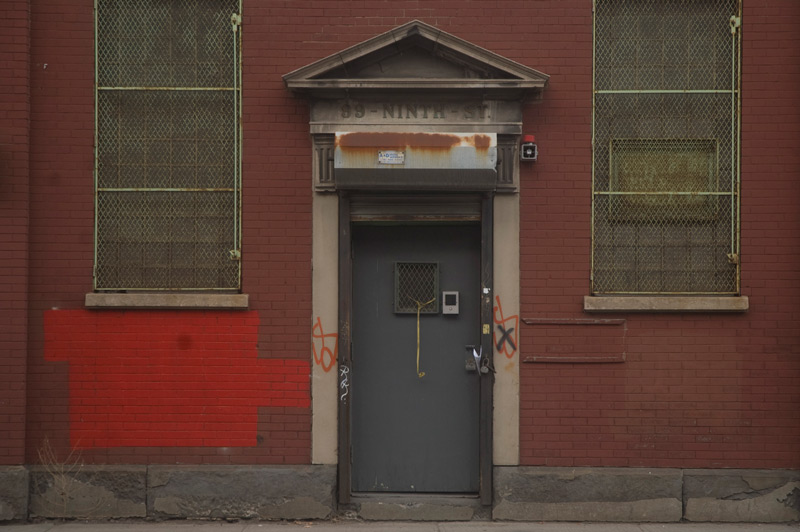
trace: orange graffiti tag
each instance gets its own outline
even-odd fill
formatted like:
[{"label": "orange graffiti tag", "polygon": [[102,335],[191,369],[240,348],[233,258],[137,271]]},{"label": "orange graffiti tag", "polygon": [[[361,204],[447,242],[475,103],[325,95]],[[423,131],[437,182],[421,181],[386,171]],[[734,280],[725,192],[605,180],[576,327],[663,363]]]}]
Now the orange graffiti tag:
[{"label": "orange graffiti tag", "polygon": [[[312,338],[313,336],[312,346],[315,363],[321,366],[326,373],[333,367],[337,360],[338,356],[338,334],[334,333],[324,334],[320,318],[317,318],[316,324],[312,327]],[[326,345],[326,338],[333,338],[333,350]],[[320,350],[317,349],[317,340],[320,340]]]},{"label": "orange graffiti tag", "polygon": [[496,348],[499,353],[503,353],[509,359],[513,357],[517,350],[518,341],[517,334],[519,319],[517,315],[513,315],[506,318],[503,314],[499,296],[496,296],[497,305],[493,307],[493,313],[494,321],[497,326],[496,330],[493,334],[493,339]]}]

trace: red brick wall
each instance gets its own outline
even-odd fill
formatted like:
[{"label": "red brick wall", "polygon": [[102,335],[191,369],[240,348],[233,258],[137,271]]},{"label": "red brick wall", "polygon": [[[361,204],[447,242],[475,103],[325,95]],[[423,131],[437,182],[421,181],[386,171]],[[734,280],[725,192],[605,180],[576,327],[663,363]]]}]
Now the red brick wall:
[{"label": "red brick wall", "polygon": [[[626,362],[607,364],[521,364],[521,462],[528,465],[577,466],[717,467],[800,468],[800,322],[800,159],[796,145],[800,130],[800,41],[793,29],[800,21],[800,4],[792,0],[748,2],[743,17],[742,200],[742,293],[750,297],[751,311],[742,315],[669,314],[653,315],[623,314],[588,316],[581,311],[582,297],[589,293],[591,162],[591,30],[588,7],[561,15],[572,23],[575,12],[586,14],[578,25],[565,24],[562,17],[537,16],[539,27],[549,42],[546,55],[535,55],[528,63],[552,75],[543,103],[529,108],[525,129],[536,132],[541,154],[537,164],[522,169],[522,318],[625,319],[623,340],[616,353],[625,353]],[[577,333],[565,339],[560,335],[567,326],[529,326],[523,326],[521,358],[537,347],[552,345],[578,353],[599,353],[611,345],[604,335],[615,327],[573,326]]]},{"label": "red brick wall", "polygon": [[9,1],[0,4],[0,124],[0,249],[2,253],[0,260],[0,406],[0,465],[19,464],[24,462],[25,430],[25,384],[27,337],[28,202],[29,100],[29,8],[27,0]]},{"label": "red brick wall", "polygon": [[93,61],[93,2],[34,2],[31,7],[31,84],[30,88],[31,118],[30,198],[31,202],[30,243],[30,316],[27,429],[27,462],[36,462],[45,436],[57,452],[69,453],[69,395],[67,366],[63,363],[45,363],[43,356],[43,311],[53,308],[77,309],[83,306],[83,295],[92,289],[93,225],[93,138],[94,134]]},{"label": "red brick wall", "polygon": [[[32,134],[31,143],[31,318],[27,462],[36,462],[45,437],[59,455],[66,455],[85,426],[75,426],[75,379],[88,373],[99,358],[84,344],[85,354],[58,361],[45,357],[45,314],[53,309],[71,313],[83,310],[83,296],[92,289],[93,233],[93,81],[94,77],[93,0],[64,0],[35,4],[32,11],[33,43],[31,65]],[[299,378],[308,384],[311,340],[311,201],[306,110],[303,101],[290,98],[281,88],[283,65],[276,68],[264,53],[276,23],[254,7],[246,20],[244,88],[244,194],[243,267],[244,291],[250,295],[250,309],[259,316],[254,345],[258,366],[274,370],[263,378],[282,377],[280,383],[263,385],[262,398]],[[80,452],[86,463],[307,463],[310,459],[310,406],[305,402],[294,404],[266,401],[257,405],[256,436],[251,445],[235,447],[229,440],[215,447],[209,437],[201,445],[178,438],[169,443],[168,431],[121,446],[121,439],[108,439]],[[135,316],[150,319],[159,314],[146,311],[125,314],[97,311],[98,316],[115,316],[103,336],[135,326]],[[245,326],[248,313],[233,312],[228,316]],[[48,338],[48,342],[70,342],[70,338]],[[157,434],[157,424],[146,430]],[[169,356],[180,354],[180,350],[171,350]]]},{"label": "red brick wall", "polygon": [[[794,145],[798,135],[798,106],[790,95],[798,93],[798,41],[792,29],[800,20],[800,8],[794,0],[770,0],[749,5],[744,17],[742,292],[751,298],[751,311],[743,315],[623,315],[626,362],[613,364],[521,364],[521,463],[556,465],[711,467],[800,467],[800,407],[798,403],[800,294],[798,201],[800,166]],[[581,300],[589,291],[591,174],[591,0],[468,1],[430,0],[343,2],[245,1],[243,33],[243,156],[243,284],[259,320],[256,358],[309,363],[311,353],[311,163],[307,103],[285,91],[281,75],[416,18],[552,76],[543,101],[525,107],[525,132],[537,134],[541,161],[522,167],[522,299],[521,318],[585,318]],[[36,461],[36,448],[46,435],[63,453],[69,446],[71,363],[45,360],[45,312],[54,307],[79,312],[92,285],[93,47],[92,0],[35,3],[32,14],[31,107],[31,291],[28,432],[28,461]],[[264,439],[252,447],[119,447],[85,450],[87,461],[146,463],[296,463],[309,461],[310,411],[305,407],[265,406],[259,409],[256,432]],[[520,357],[526,357],[526,347],[559,335],[558,327],[522,326]],[[593,333],[582,329],[575,351],[593,347]],[[598,335],[617,346],[622,340],[608,329]]]}]

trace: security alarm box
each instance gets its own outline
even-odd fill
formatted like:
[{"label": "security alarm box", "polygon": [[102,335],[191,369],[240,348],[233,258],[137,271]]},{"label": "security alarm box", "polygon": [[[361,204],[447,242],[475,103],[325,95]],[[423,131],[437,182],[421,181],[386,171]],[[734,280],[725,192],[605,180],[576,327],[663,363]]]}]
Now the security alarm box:
[{"label": "security alarm box", "polygon": [[442,291],[442,314],[452,314],[456,315],[459,314],[459,291]]},{"label": "security alarm box", "polygon": [[535,143],[529,142],[531,143],[522,143],[520,151],[520,159],[524,161],[536,161],[538,158],[538,148]]}]

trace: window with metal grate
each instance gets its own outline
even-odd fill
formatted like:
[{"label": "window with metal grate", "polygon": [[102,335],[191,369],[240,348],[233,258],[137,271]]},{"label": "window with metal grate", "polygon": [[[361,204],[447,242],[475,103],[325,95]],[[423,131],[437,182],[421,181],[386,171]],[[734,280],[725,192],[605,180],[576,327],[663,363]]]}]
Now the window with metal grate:
[{"label": "window with metal grate", "polygon": [[592,287],[593,294],[735,294],[739,292],[739,42],[740,0],[595,0],[594,57]]},{"label": "window with metal grate", "polygon": [[117,0],[96,0],[96,159],[95,290],[232,290],[240,287],[240,89],[239,28],[240,0],[139,0],[132,2]]},{"label": "window with metal grate", "polygon": [[435,262],[396,262],[394,269],[395,274],[394,313],[423,314],[438,314],[439,308],[438,290],[439,286],[439,264]]}]

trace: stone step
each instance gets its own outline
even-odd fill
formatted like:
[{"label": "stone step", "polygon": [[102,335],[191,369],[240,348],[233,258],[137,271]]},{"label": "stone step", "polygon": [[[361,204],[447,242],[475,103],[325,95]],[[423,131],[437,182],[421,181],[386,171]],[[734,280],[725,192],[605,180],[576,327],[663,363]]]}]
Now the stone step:
[{"label": "stone step", "polygon": [[380,493],[378,494],[359,494],[351,497],[351,504],[339,507],[340,512],[370,521],[469,521],[476,520],[487,521],[491,519],[491,507],[482,505],[479,498],[475,495],[407,494],[394,494]]}]

